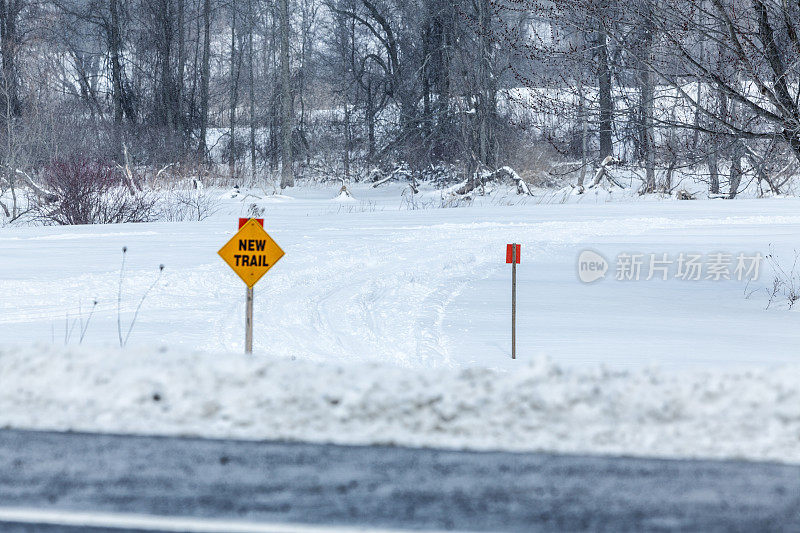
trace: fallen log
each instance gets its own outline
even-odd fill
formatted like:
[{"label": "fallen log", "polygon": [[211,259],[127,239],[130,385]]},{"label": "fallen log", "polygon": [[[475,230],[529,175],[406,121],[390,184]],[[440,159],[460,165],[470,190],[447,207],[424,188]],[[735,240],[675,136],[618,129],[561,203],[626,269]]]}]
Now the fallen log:
[{"label": "fallen log", "polygon": [[[32,191],[37,196],[48,202],[53,202],[57,200],[58,196],[51,192],[46,190],[34,182],[30,176],[20,169],[16,169],[15,174],[19,176],[24,185]],[[12,187],[7,178],[0,176],[0,182],[6,187]]]}]

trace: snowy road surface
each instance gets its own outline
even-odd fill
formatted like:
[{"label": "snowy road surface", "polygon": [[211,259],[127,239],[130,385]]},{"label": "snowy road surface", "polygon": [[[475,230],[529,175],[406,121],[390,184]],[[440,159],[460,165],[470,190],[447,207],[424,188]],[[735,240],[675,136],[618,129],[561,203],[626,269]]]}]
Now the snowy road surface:
[{"label": "snowy road surface", "polygon": [[793,531],[800,529],[800,467],[762,463],[605,458],[585,456],[460,452],[389,447],[357,447],[76,434],[0,431],[0,528],[5,532],[70,530],[1,523],[15,509],[26,508],[29,515],[53,516],[54,510],[223,519],[243,523],[270,523],[415,529],[489,531]]}]

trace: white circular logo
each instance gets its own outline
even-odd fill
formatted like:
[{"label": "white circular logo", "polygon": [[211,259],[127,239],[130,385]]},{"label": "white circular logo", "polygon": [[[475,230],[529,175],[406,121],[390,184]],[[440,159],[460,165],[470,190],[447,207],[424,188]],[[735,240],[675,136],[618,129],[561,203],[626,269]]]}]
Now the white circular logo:
[{"label": "white circular logo", "polygon": [[584,250],[579,254],[577,267],[578,269],[578,276],[581,281],[585,283],[591,283],[600,279],[604,278],[609,266],[607,260],[600,254],[591,250]]}]

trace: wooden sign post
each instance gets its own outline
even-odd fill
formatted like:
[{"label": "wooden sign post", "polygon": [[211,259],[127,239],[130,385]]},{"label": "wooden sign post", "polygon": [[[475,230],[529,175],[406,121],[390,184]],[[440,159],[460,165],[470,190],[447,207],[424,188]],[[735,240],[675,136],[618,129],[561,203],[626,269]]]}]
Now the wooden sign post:
[{"label": "wooden sign post", "polygon": [[246,328],[245,337],[245,352],[249,354],[252,353],[253,339],[253,312],[254,290],[252,287],[247,287],[246,291],[246,307],[245,330]]},{"label": "wooden sign post", "polygon": [[507,245],[506,263],[512,263],[512,359],[516,359],[516,266],[520,261],[521,244],[512,243]]},{"label": "wooden sign post", "polygon": [[245,334],[245,353],[252,353],[253,341],[253,316],[254,286],[269,269],[284,256],[284,252],[263,228],[263,219],[239,219],[239,231],[217,252],[234,271],[247,284],[246,301]]}]

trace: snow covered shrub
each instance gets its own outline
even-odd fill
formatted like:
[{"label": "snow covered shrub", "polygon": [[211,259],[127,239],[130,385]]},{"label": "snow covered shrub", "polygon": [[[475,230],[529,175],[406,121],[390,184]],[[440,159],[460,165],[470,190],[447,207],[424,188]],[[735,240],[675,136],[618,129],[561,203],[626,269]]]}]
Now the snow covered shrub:
[{"label": "snow covered shrub", "polygon": [[53,196],[53,201],[37,203],[36,209],[39,218],[47,222],[61,225],[145,222],[154,220],[156,199],[153,195],[142,191],[123,174],[122,170],[107,162],[85,158],[77,157],[55,161],[46,167],[42,176],[44,185]]},{"label": "snow covered shrub", "polygon": [[559,188],[567,185],[571,178],[571,174],[580,168],[580,159],[567,159],[548,143],[546,139],[533,140],[523,139],[514,136],[503,146],[506,156],[498,166],[506,165],[511,168],[527,183],[535,187],[548,188]]},{"label": "snow covered shrub", "polygon": [[769,298],[766,308],[769,309],[774,302],[782,300],[786,303],[788,309],[792,309],[795,304],[800,298],[800,272],[798,272],[798,262],[800,255],[796,251],[792,264],[786,266],[777,258],[772,250],[766,257],[768,265],[770,266],[773,273],[772,284],[767,290]]},{"label": "snow covered shrub", "polygon": [[247,213],[247,218],[258,218],[263,217],[266,210],[264,207],[260,207],[255,203],[251,203],[248,208]]},{"label": "snow covered shrub", "polygon": [[185,221],[201,221],[215,214],[220,209],[220,201],[216,196],[201,189],[197,188],[188,190],[173,190],[166,197],[162,206],[159,218],[170,222]]}]

